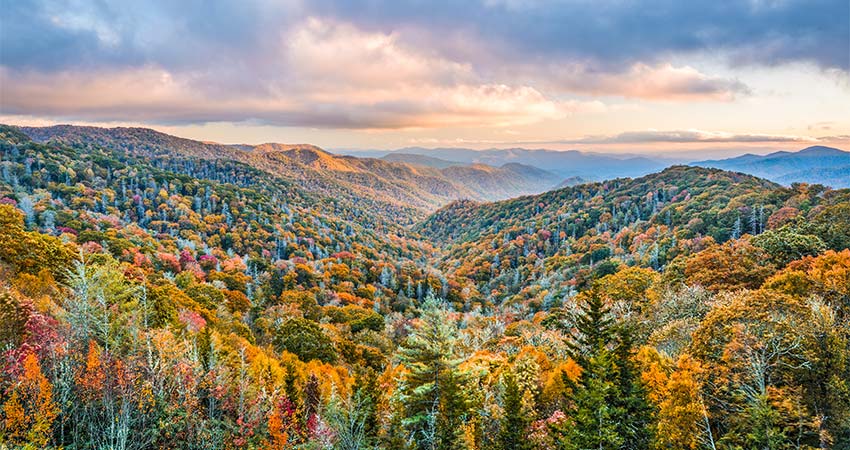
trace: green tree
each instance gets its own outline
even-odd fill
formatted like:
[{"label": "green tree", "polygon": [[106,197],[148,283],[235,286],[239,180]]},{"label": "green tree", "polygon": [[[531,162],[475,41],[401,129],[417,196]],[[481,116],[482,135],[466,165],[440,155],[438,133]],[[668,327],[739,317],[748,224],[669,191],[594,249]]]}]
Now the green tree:
[{"label": "green tree", "polygon": [[332,362],[336,360],[337,356],[332,340],[322,330],[320,326],[314,322],[303,318],[293,317],[283,322],[278,328],[273,340],[274,345],[280,350],[285,350],[298,356],[301,360],[306,362],[317,359],[323,362]]},{"label": "green tree", "polygon": [[787,227],[777,230],[770,230],[752,238],[752,244],[763,249],[770,255],[772,260],[780,266],[784,266],[790,262],[808,256],[816,255],[826,250],[827,246],[825,242],[817,236],[806,234],[800,234]]},{"label": "green tree", "polygon": [[613,404],[622,414],[618,421],[617,432],[624,439],[624,444],[621,448],[630,450],[647,449],[652,441],[650,432],[652,421],[653,409],[647,400],[647,393],[643,384],[640,380],[640,372],[634,363],[634,348],[632,334],[628,326],[623,325],[617,330],[618,341],[614,350],[616,365],[615,370],[617,394],[613,400]]},{"label": "green tree", "polygon": [[609,308],[598,291],[591,290],[582,295],[581,309],[576,321],[576,334],[570,346],[573,359],[577,361],[582,369],[581,377],[575,382],[564,375],[564,383],[575,391],[574,407],[570,413],[571,420],[562,427],[564,432],[559,446],[564,449],[647,449],[652,438],[649,432],[651,410],[646,398],[646,391],[639,380],[640,374],[633,362],[633,347],[630,329],[621,324],[617,324],[611,316]]},{"label": "green tree", "polygon": [[458,367],[461,360],[456,353],[457,326],[441,302],[432,296],[428,296],[423,304],[418,326],[416,326],[399,352],[400,361],[408,368],[406,380],[405,416],[404,423],[416,447],[423,450],[441,449],[452,450],[460,446],[463,419],[469,408],[462,387],[465,377]]},{"label": "green tree", "polygon": [[805,390],[806,401],[817,415],[819,441],[820,447],[850,448],[850,360],[850,323],[840,319],[833,308],[821,301],[813,300],[809,302],[812,309],[811,331],[806,338],[805,357],[809,364],[808,370],[802,371],[801,383]]},{"label": "green tree", "polygon": [[616,387],[613,382],[615,367],[612,353],[608,351],[601,351],[585,359],[585,365],[581,377],[574,388],[574,399],[575,405],[571,413],[571,420],[567,421],[562,428],[562,437],[559,443],[559,448],[566,450],[592,449],[609,450],[619,449],[624,443],[624,439],[619,433],[618,419],[623,416],[623,410],[615,405]]},{"label": "green tree", "polygon": [[590,290],[582,298],[581,309],[576,321],[576,334],[573,341],[570,345],[572,357],[582,368],[581,378],[576,383],[564,376],[564,383],[574,389],[574,405],[569,415],[571,419],[562,426],[559,447],[564,450],[593,449],[608,450],[618,449],[625,441],[618,431],[618,420],[623,414],[623,408],[616,406],[615,400],[617,393],[615,382],[617,373],[613,353],[610,346],[614,338],[614,321],[610,316],[610,311],[597,291]]},{"label": "green tree", "polygon": [[128,282],[124,276],[118,263],[109,256],[102,262],[97,262],[93,255],[74,262],[72,268],[65,273],[70,294],[65,302],[66,318],[71,325],[72,334],[79,342],[84,343],[93,338],[108,352],[133,343],[133,334],[139,324],[132,321],[140,319],[135,312],[139,309],[138,301],[141,291],[139,287]]},{"label": "green tree", "polygon": [[507,372],[502,376],[503,398],[503,405],[504,413],[500,424],[499,437],[499,442],[502,450],[531,450],[530,442],[526,436],[527,429],[530,424],[530,417],[524,413],[522,405],[522,392],[516,380],[516,375],[511,372]]}]

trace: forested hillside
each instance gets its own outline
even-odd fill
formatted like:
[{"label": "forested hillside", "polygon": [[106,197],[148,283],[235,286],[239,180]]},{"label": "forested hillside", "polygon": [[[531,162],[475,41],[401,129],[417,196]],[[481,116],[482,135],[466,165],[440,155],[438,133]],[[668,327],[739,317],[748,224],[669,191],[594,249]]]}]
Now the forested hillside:
[{"label": "forested hillside", "polygon": [[406,201],[403,184],[375,185],[373,191],[353,187],[405,176],[410,166],[335,157],[310,146],[244,149],[129,131],[119,136],[71,128],[52,141],[35,129],[0,128],[0,440],[9,448],[122,449],[188,448],[453,450],[458,449],[848,449],[850,438],[850,191],[805,184],[784,187],[755,177],[713,169],[677,166],[645,177],[584,184],[493,203],[457,201],[426,217],[428,198]]},{"label": "forested hillside", "polygon": [[452,200],[467,198],[488,201],[508,198],[524,194],[544,192],[562,181],[557,175],[527,166],[512,164],[496,167],[481,164],[436,168],[377,159],[333,155],[315,146],[307,144],[282,144],[238,145],[234,146],[189,140],[142,128],[107,128],[61,125],[49,127],[26,127],[21,129],[35,140],[41,142],[53,141],[74,145],[88,146],[93,144],[122,150],[134,155],[147,157],[180,156],[211,160],[223,159],[236,161],[297,183],[303,190],[316,193],[323,197],[338,199],[359,207],[391,222],[409,225]]},{"label": "forested hillside", "polygon": [[434,242],[444,243],[445,254],[440,268],[472,281],[482,294],[494,301],[510,298],[534,298],[548,305],[564,291],[573,292],[577,281],[580,287],[588,272],[602,263],[603,270],[611,270],[610,260],[659,270],[680,265],[688,255],[713,245],[778,228],[826,238],[838,250],[848,244],[840,234],[846,230],[833,229],[832,219],[847,213],[848,191],[831,191],[819,186],[797,185],[788,189],[751,176],[717,170],[678,166],[646,177],[585,184],[537,195],[495,203],[456,202],[442,209],[417,226],[417,230]]}]

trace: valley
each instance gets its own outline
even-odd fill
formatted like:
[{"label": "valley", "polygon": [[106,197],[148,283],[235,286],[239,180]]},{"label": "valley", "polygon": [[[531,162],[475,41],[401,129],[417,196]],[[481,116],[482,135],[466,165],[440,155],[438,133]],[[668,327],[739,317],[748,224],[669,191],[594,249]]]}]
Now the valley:
[{"label": "valley", "polygon": [[461,0],[216,0],[212,1],[12,0],[0,8],[0,450],[850,450],[850,1]]},{"label": "valley", "polygon": [[2,400],[7,416],[3,437],[74,448],[110,438],[102,431],[114,426],[136,437],[126,448],[320,448],[327,442],[357,441],[359,448],[406,449],[437,441],[440,448],[568,448],[592,441],[600,430],[629,448],[695,448],[708,437],[744,447],[758,439],[740,430],[749,428],[816,448],[822,441],[839,448],[850,441],[849,364],[850,191],[809,184],[782,185],[743,173],[676,165],[645,176],[593,182],[574,180],[553,191],[560,178],[526,165],[454,165],[442,160],[402,157],[385,160],[332,155],[312,145],[226,145],[187,140],[149,130],[63,126],[44,128],[1,126],[0,131],[0,332],[8,366]]}]

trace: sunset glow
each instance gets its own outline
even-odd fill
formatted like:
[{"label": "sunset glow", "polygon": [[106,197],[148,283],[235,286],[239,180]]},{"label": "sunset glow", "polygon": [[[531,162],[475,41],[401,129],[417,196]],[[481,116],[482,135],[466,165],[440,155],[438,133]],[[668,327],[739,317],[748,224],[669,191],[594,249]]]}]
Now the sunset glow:
[{"label": "sunset glow", "polygon": [[841,147],[850,143],[850,105],[848,3],[842,0],[809,2],[785,1],[669,4],[665,2],[501,1],[423,4],[419,2],[215,2],[209,7],[191,2],[147,2],[127,5],[114,2],[13,2],[4,15],[0,67],[0,122],[30,125],[81,123],[109,126],[140,125],[191,138],[214,139],[225,143],[308,142],[329,148],[394,148],[407,146],[522,147],[645,152],[772,150],[816,143]]}]

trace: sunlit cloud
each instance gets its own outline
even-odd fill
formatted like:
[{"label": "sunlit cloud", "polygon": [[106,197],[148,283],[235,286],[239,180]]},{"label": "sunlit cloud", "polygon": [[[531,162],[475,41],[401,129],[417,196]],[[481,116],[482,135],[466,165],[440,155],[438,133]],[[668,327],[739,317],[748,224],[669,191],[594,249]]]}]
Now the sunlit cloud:
[{"label": "sunlit cloud", "polygon": [[818,142],[817,138],[806,136],[758,134],[740,134],[718,131],[691,130],[671,130],[667,131],[655,130],[636,131],[626,132],[608,136],[591,136],[578,139],[568,139],[551,142],[577,144],[630,144],[653,143],[787,143],[796,142],[805,143]]},{"label": "sunlit cloud", "polygon": [[169,124],[255,120],[272,125],[353,128],[425,128],[447,126],[506,126],[533,123],[541,120],[562,118],[569,114],[602,111],[605,107],[601,101],[552,100],[533,87],[492,82],[479,77],[471,67],[400,45],[393,34],[363,32],[351,26],[310,19],[284,41],[269,63],[279,67],[279,77],[258,75],[255,89],[224,89],[211,80],[211,75],[201,71],[171,71],[155,65],[91,72],[84,70],[49,72],[0,68],[4,113],[57,116],[86,120],[132,120]]},{"label": "sunlit cloud", "polygon": [[[421,129],[448,140],[465,130],[463,138],[489,140],[508,127],[517,139],[551,139],[561,132],[576,136],[605,133],[598,141],[627,142],[797,142],[781,134],[845,134],[849,123],[836,117],[847,91],[850,4],[843,0],[816,0],[812,2],[657,2],[514,0],[422,1],[390,0],[311,1],[217,0],[212,7],[204,2],[156,0],[146,2],[53,0],[22,0],[6,4],[0,38],[0,115],[86,123],[131,123],[163,127],[244,126],[294,128],[321,138],[334,129],[351,136],[391,136],[400,143]],[[677,132],[653,137],[646,134],[614,136],[617,131],[649,127],[686,131],[690,126],[756,132],[752,135]]]},{"label": "sunlit cloud", "polygon": [[807,144],[840,140],[849,136],[832,136],[819,138],[807,136],[756,134],[740,134],[718,131],[694,130],[672,130],[664,131],[656,130],[634,131],[602,136],[589,136],[572,139],[538,140],[467,139],[461,138],[444,140],[429,138],[410,139],[409,143],[424,144],[466,144],[504,146],[550,145],[554,144],[577,145],[638,144],[767,144],[800,143]]},{"label": "sunlit cloud", "polygon": [[668,63],[651,66],[643,63],[636,63],[623,72],[605,72],[595,71],[581,65],[556,69],[553,79],[557,89],[585,94],[667,101],[731,101],[737,96],[750,94],[751,89],[743,83],[737,80],[707,75],[690,66],[676,67]]}]

